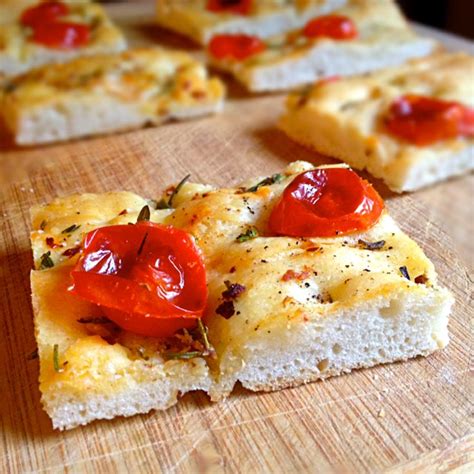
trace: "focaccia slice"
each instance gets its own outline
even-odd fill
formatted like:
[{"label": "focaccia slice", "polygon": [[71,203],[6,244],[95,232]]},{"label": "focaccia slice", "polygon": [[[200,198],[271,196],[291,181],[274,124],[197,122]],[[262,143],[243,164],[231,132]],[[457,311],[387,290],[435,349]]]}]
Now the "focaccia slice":
[{"label": "focaccia slice", "polygon": [[[312,17],[328,13],[346,4],[348,0],[267,0],[263,2],[256,0],[239,0],[232,2],[234,7],[240,2],[249,4],[249,14],[239,14],[228,12],[218,12],[210,10],[207,6],[211,3],[217,4],[219,0],[157,0],[157,21],[159,25],[189,37],[199,43],[205,45],[215,34],[238,33],[267,37],[283,33],[302,26]],[[223,5],[231,3],[224,0],[220,0]]]},{"label": "focaccia slice", "polygon": [[19,145],[45,143],[136,128],[149,124],[159,124],[170,119],[187,119],[220,111],[223,105],[224,87],[220,80],[208,77],[206,68],[186,53],[155,48],[144,48],[111,55],[102,55],[89,58],[79,58],[67,63],[43,67],[12,79],[5,86],[2,112],[5,122]]},{"label": "focaccia slice", "polygon": [[[84,46],[71,49],[60,49],[44,46],[31,41],[31,29],[22,25],[17,18],[20,13],[13,8],[15,19],[8,17],[11,21],[0,21],[0,78],[20,74],[39,66],[50,63],[64,62],[79,56],[88,56],[92,55],[118,52],[126,49],[126,41],[119,29],[114,25],[100,5],[81,0],[76,2],[64,2],[70,7],[70,14],[61,18],[61,21],[71,21],[88,25],[91,30],[89,43]],[[22,7],[31,6],[25,3]]]},{"label": "focaccia slice", "polygon": [[306,38],[300,30],[276,37],[269,38],[264,41],[266,49],[243,60],[236,60],[228,58],[218,59],[208,52],[209,61],[215,67],[231,74],[250,91],[257,92],[291,89],[330,76],[344,76],[362,73],[402,63],[409,59],[429,55],[436,47],[436,43],[430,39],[418,37],[411,29],[393,0],[351,0],[348,6],[333,13],[352,19],[358,31],[358,37],[354,39],[338,40],[327,38]]},{"label": "focaccia slice", "polygon": [[[198,389],[205,390],[214,401],[227,397],[238,381],[251,390],[274,390],[336,375],[359,368],[428,354],[448,344],[448,317],[453,300],[449,292],[438,285],[435,270],[419,246],[401,231],[385,210],[375,227],[361,234],[332,238],[290,238],[268,236],[268,216],[284,189],[297,174],[312,168],[309,163],[292,163],[283,173],[268,178],[252,180],[239,187],[219,189],[191,183],[182,185],[173,197],[173,209],[153,209],[156,204],[131,193],[86,194],[57,199],[50,204],[33,208],[31,235],[35,266],[31,276],[36,334],[40,360],[40,385],[43,405],[58,429],[70,428],[96,419],[147,412],[151,409],[162,409],[176,402],[178,394]],[[140,209],[146,204],[152,207],[150,220],[175,226],[192,234],[203,255],[207,273],[209,299],[204,319],[216,357],[192,356],[169,360],[170,345],[179,352],[190,341],[140,337],[104,322],[100,309],[66,291],[71,282],[69,274],[79,256],[82,237],[91,230],[106,225],[135,223]],[[237,283],[239,291],[229,296],[226,289]]]},{"label": "focaccia slice", "polygon": [[323,154],[340,159],[358,169],[366,169],[375,176],[382,179],[395,192],[412,191],[450,177],[464,173],[474,168],[474,138],[464,137],[444,140],[428,146],[417,146],[391,135],[384,127],[384,120],[393,101],[407,93],[457,102],[470,107],[474,107],[474,57],[461,53],[444,53],[411,62],[401,67],[393,68],[367,75],[314,85],[311,89],[290,95],[287,102],[287,111],[280,121],[279,126],[289,137]]}]

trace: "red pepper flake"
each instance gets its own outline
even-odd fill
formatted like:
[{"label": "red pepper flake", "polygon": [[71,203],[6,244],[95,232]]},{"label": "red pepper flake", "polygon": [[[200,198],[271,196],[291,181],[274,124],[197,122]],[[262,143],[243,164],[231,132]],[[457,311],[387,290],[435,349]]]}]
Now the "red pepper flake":
[{"label": "red pepper flake", "polygon": [[127,209],[124,209],[117,215],[121,216],[126,215],[128,213]]},{"label": "red pepper flake", "polygon": [[420,284],[425,284],[427,283],[429,279],[428,278],[425,274],[420,274],[422,275],[419,275],[414,279],[415,283]]},{"label": "red pepper flake", "polygon": [[80,252],[81,248],[82,247],[78,246],[76,247],[70,248],[66,250],[62,253],[62,255],[70,258]]},{"label": "red pepper flake", "polygon": [[220,315],[226,319],[228,319],[234,315],[235,314],[235,310],[233,301],[229,300],[231,301],[225,301],[219,305],[216,309],[216,314]]},{"label": "red pepper flake", "polygon": [[196,90],[191,93],[191,94],[193,98],[198,100],[203,99],[206,97],[206,92],[201,90]]},{"label": "red pepper flake", "polygon": [[234,266],[232,266],[229,271],[230,274],[235,273],[236,269],[236,267]]},{"label": "red pepper flake", "polygon": [[46,241],[47,246],[54,249],[55,248],[61,247],[61,245],[56,243],[55,242],[53,237],[48,237],[47,236]]},{"label": "red pepper flake", "polygon": [[290,269],[285,272],[285,273],[281,278],[282,281],[287,282],[285,281],[296,280],[301,281],[307,279],[311,274],[310,272],[306,270],[298,272],[295,271]]},{"label": "red pepper flake", "polygon": [[224,282],[227,288],[228,289],[223,292],[222,293],[222,298],[227,299],[231,300],[235,299],[243,293],[246,289],[246,287],[238,283],[230,283],[232,282],[226,280],[225,282]]}]

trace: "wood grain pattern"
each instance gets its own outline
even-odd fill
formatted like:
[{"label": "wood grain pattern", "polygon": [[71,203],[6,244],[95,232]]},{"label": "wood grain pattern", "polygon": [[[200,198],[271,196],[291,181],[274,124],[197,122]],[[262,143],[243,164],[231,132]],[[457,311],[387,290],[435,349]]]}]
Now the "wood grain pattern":
[{"label": "wood grain pattern", "polygon": [[293,389],[267,394],[256,394],[240,389],[224,403],[213,404],[202,394],[190,394],[166,412],[100,422],[64,433],[54,432],[39,402],[37,361],[27,361],[25,356],[35,348],[28,276],[32,264],[28,239],[30,206],[63,195],[78,192],[98,192],[125,189],[153,198],[162,188],[190,172],[194,180],[221,185],[235,183],[249,176],[271,174],[297,158],[320,163],[329,162],[292,143],[273,126],[282,108],[282,96],[252,98],[234,98],[220,117],[30,150],[3,151],[0,160],[0,268],[1,314],[0,351],[1,435],[0,472],[346,472],[444,472],[456,470],[470,473],[474,468],[474,436],[472,428],[472,335],[471,283],[466,270],[474,253],[472,206],[464,205],[472,199],[473,177],[465,177],[410,196],[393,196],[378,182],[374,183],[385,197],[394,217],[422,246],[436,266],[442,282],[457,296],[450,326],[451,342],[447,349],[428,358],[379,367]]}]

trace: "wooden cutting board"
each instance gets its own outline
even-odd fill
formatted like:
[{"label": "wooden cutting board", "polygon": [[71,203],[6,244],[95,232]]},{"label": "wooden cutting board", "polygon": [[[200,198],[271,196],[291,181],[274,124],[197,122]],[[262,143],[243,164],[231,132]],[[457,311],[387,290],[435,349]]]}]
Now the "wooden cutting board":
[{"label": "wooden cutting board", "polygon": [[[456,302],[450,324],[451,342],[447,349],[430,357],[356,372],[346,376],[269,394],[257,394],[239,389],[224,403],[212,404],[203,393],[189,394],[168,411],[95,423],[67,432],[54,432],[39,402],[37,361],[28,361],[26,357],[35,348],[28,276],[31,266],[28,207],[64,194],[127,189],[154,198],[164,187],[191,172],[193,180],[220,185],[234,184],[249,176],[272,174],[291,161],[301,159],[318,163],[329,162],[294,144],[273,127],[282,108],[283,96],[246,97],[235,92],[224,113],[218,117],[60,145],[26,150],[10,150],[6,142],[0,156],[0,273],[1,309],[0,356],[2,375],[0,379],[1,413],[0,472],[263,472],[442,472],[458,469],[468,472],[474,470],[472,419],[472,381],[469,377],[469,364],[472,360],[472,335],[471,282],[466,269],[473,254],[472,195],[473,177],[465,177],[410,196],[393,196],[380,182],[375,183],[401,227],[416,239],[436,265],[441,281],[455,294]],[[134,15],[126,16],[131,37],[143,41],[151,34],[164,39],[153,28],[130,25]]]}]

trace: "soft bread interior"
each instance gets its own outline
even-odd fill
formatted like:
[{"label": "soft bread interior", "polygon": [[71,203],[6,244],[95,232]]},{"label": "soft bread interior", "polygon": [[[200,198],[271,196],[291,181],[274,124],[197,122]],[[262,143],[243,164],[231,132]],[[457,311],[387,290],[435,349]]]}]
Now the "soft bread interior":
[{"label": "soft bread interior", "polygon": [[402,291],[385,297],[380,297],[354,307],[346,307],[323,316],[308,313],[298,320],[262,327],[256,332],[249,332],[249,336],[234,350],[227,351],[221,356],[219,381],[211,387],[211,397],[216,400],[228,395],[238,380],[247,389],[269,391],[297,385],[349,372],[354,369],[400,360],[404,360],[420,355],[426,355],[445,346],[448,342],[447,333],[448,316],[453,302],[446,290],[407,292]]}]

